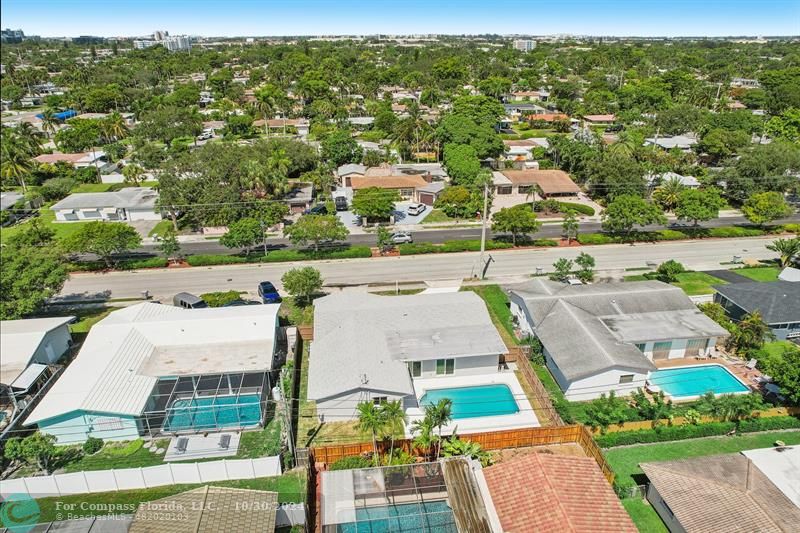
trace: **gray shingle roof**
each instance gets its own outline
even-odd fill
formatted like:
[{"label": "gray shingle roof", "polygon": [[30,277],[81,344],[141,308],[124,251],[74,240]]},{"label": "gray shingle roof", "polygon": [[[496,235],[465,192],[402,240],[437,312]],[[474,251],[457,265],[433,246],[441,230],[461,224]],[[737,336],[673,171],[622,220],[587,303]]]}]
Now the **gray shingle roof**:
[{"label": "gray shingle roof", "polygon": [[314,321],[314,340],[311,345],[308,390],[309,399],[321,399],[361,388],[409,394],[414,393],[405,361],[507,353],[506,347],[493,324],[483,301],[472,292],[401,296],[381,296],[363,293],[342,293],[321,298],[315,302]]},{"label": "gray shingle roof", "polygon": [[800,283],[780,280],[773,282],[753,282],[714,286],[718,292],[747,312],[759,310],[765,323],[772,324],[800,321]]},{"label": "gray shingle roof", "polygon": [[154,208],[158,197],[158,192],[148,187],[128,187],[115,192],[83,193],[74,193],[55,204],[50,208],[53,210],[95,208]]},{"label": "gray shingle roof", "polygon": [[510,298],[524,308],[538,336],[546,348],[548,353],[567,379],[575,380],[612,368],[624,368],[646,372],[656,368],[633,344],[639,342],[688,338],[718,337],[727,335],[727,331],[703,314],[679,288],[657,281],[628,282],[573,286],[538,278],[510,291]]}]

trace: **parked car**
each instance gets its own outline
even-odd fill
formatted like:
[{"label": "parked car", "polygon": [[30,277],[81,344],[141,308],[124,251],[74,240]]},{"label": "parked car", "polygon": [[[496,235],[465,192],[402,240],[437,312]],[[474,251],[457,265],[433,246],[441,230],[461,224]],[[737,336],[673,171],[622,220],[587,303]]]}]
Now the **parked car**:
[{"label": "parked car", "polygon": [[362,219],[361,215],[357,215],[357,214],[353,216],[353,224],[356,226],[361,226],[362,224]]},{"label": "parked car", "polygon": [[274,285],[268,281],[264,281],[258,284],[258,295],[261,299],[263,303],[280,303],[282,299]]},{"label": "parked car", "polygon": [[208,304],[201,298],[192,294],[185,292],[177,293],[173,298],[173,305],[187,309],[192,309],[207,308]]},{"label": "parked car", "polygon": [[412,243],[413,239],[410,232],[397,232],[392,234],[391,239],[392,244],[397,244]]},{"label": "parked car", "polygon": [[213,137],[213,132],[206,130],[204,130],[201,134],[197,136],[197,140],[205,140],[212,139]]},{"label": "parked car", "polygon": [[336,210],[339,211],[345,211],[348,209],[348,205],[347,198],[343,196],[337,196],[334,200]]},{"label": "parked car", "polygon": [[325,204],[318,204],[306,210],[302,214],[309,215],[327,215],[328,211]]},{"label": "parked car", "polygon": [[426,210],[427,206],[421,203],[416,203],[409,206],[407,210],[407,214],[414,216],[418,215],[422,213]]}]

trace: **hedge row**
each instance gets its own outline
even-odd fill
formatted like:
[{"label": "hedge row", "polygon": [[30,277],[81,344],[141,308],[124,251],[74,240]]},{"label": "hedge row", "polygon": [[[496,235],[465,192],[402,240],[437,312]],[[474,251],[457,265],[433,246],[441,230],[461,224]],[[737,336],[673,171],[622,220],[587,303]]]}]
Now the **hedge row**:
[{"label": "hedge row", "polygon": [[[115,269],[120,270],[132,270],[150,268],[164,268],[169,264],[166,259],[158,257],[152,257],[154,258],[126,260],[115,262]],[[92,261],[88,262],[73,263],[69,265],[69,270],[74,272],[79,271],[100,271],[108,269],[106,263],[101,261]]]},{"label": "hedge row", "polygon": [[314,252],[313,251],[288,249],[269,252],[266,256],[262,254],[252,254],[248,256],[234,255],[194,255],[186,257],[186,262],[192,266],[207,266],[233,264],[256,263],[267,263],[297,261],[336,259],[365,258],[371,257],[372,253],[369,246],[353,246],[345,249]]},{"label": "hedge row", "polygon": [[[412,243],[399,245],[398,248],[400,255],[413,255],[426,254],[447,253],[471,251],[480,251],[480,240],[454,240],[452,241],[447,241],[442,244],[426,243]],[[486,250],[507,249],[514,248],[513,244],[509,242],[492,240],[486,240]],[[545,247],[557,246],[558,242],[548,239],[539,239],[531,241],[527,241],[519,245],[525,245]]]},{"label": "hedge row", "polygon": [[[733,238],[761,236],[776,232],[776,229],[767,230],[755,228],[729,227],[721,227],[717,228],[705,228],[676,230],[668,229],[646,232],[634,231],[629,238],[636,242],[646,242],[680,240],[703,238]],[[600,233],[586,233],[578,235],[577,240],[583,245],[596,245],[628,242],[622,236]],[[787,230],[787,226],[783,226],[777,230]]]},{"label": "hedge row", "polygon": [[560,201],[558,202],[561,213],[566,213],[568,210],[572,210],[580,214],[591,216],[595,215],[595,210],[592,206],[577,203],[567,202],[562,202]]},{"label": "hedge row", "polygon": [[[714,422],[695,425],[661,426],[654,429],[609,433],[602,435],[595,436],[595,440],[600,447],[607,448],[626,445],[661,442],[725,435],[737,426],[734,422]],[[740,421],[737,431],[743,433],[800,428],[800,419],[792,416],[785,416],[781,417],[760,417]]]}]

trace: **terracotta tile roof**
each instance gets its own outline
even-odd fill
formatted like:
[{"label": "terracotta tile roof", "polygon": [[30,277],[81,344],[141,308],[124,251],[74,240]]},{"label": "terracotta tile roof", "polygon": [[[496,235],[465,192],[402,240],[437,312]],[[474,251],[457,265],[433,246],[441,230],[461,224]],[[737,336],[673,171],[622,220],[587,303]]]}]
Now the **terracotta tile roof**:
[{"label": "terracotta tile roof", "polygon": [[420,175],[407,175],[403,176],[354,176],[350,178],[352,188],[355,190],[372,187],[376,187],[386,189],[409,189],[428,186],[428,182]]},{"label": "terracotta tile roof", "polygon": [[[268,122],[270,128],[295,127],[308,124],[308,121],[304,119],[269,119]],[[264,127],[264,119],[258,119],[253,122],[253,127]]]},{"label": "terracotta tile roof", "polygon": [[558,120],[568,120],[568,115],[559,113],[555,113],[553,114],[537,114],[531,115],[527,118],[532,121],[539,121],[552,122]]},{"label": "terracotta tile roof", "polygon": [[34,158],[34,160],[40,163],[55,164],[53,163],[62,162],[75,163],[87,156],[87,153],[83,152],[84,153],[74,153],[68,154],[64,153],[54,154],[42,154]]},{"label": "terracotta tile roof", "polygon": [[591,122],[613,122],[617,117],[613,114],[598,114],[594,115],[583,115],[584,120]]},{"label": "terracotta tile roof", "polygon": [[728,454],[654,463],[641,463],[641,467],[658,493],[687,532],[724,531],[728,533],[761,532],[800,532],[800,510],[776,485],[743,454]]},{"label": "terracotta tile roof", "polygon": [[532,453],[485,468],[483,472],[504,533],[553,533],[576,532],[617,533],[637,532],[636,528],[593,459],[586,457]]},{"label": "terracotta tile roof", "polygon": [[581,189],[574,183],[566,172],[559,170],[506,170],[501,173],[506,176],[512,183],[518,185],[537,184],[545,195],[559,193],[577,193]]}]

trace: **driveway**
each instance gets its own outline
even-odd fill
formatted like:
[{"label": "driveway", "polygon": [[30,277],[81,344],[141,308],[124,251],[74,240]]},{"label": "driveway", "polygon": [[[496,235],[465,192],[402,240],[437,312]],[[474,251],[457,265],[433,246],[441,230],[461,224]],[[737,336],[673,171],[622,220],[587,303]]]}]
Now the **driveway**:
[{"label": "driveway", "polygon": [[149,234],[155,227],[160,221],[156,220],[138,220],[136,221],[129,221],[128,224],[134,228],[139,234],[143,238],[147,238]]},{"label": "driveway", "polygon": [[409,215],[407,211],[409,206],[416,202],[406,202],[399,202],[395,204],[395,209],[394,213],[395,221],[395,225],[412,225],[419,224],[429,215],[433,208],[427,205],[426,209],[418,215]]},{"label": "driveway", "polygon": [[753,280],[747,277],[741,275],[733,271],[729,270],[712,270],[703,272],[732,284],[753,282]]}]

